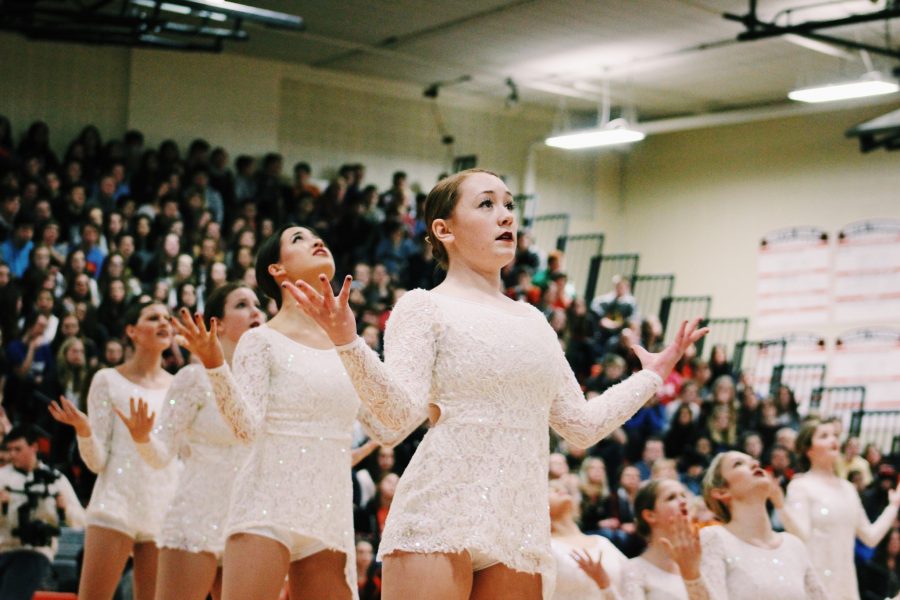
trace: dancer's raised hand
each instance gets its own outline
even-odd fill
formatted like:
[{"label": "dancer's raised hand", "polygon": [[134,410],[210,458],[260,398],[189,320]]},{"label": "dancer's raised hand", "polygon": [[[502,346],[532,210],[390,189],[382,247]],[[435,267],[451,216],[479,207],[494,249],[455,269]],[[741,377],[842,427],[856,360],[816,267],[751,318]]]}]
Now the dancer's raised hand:
[{"label": "dancer's raised hand", "polygon": [[201,316],[197,313],[192,317],[187,309],[181,308],[181,321],[172,316],[172,323],[176,331],[176,338],[181,345],[194,355],[198,357],[206,368],[211,369],[221,366],[225,362],[224,354],[217,336],[217,320],[213,318],[208,331]]},{"label": "dancer's raised hand", "polygon": [[701,546],[698,529],[693,526],[686,512],[673,517],[669,535],[660,539],[661,544],[669,557],[677,563],[683,579],[688,580],[693,580],[700,577],[701,552]]},{"label": "dancer's raised hand", "polygon": [[644,369],[652,370],[665,380],[689,347],[698,341],[710,331],[708,327],[698,329],[700,318],[689,321],[682,321],[674,341],[660,352],[656,353],[651,353],[639,345],[634,345],[632,349],[640,361]]},{"label": "dancer's raised hand", "polygon": [[595,582],[599,589],[603,590],[609,588],[611,584],[609,575],[601,563],[602,555],[595,561],[586,550],[580,549],[571,551],[570,556],[584,573]]},{"label": "dancer's raised hand", "polygon": [[71,426],[75,429],[77,435],[84,438],[92,436],[92,432],[87,415],[76,407],[72,402],[61,395],[58,402],[51,402],[48,408],[52,417],[59,422]]},{"label": "dancer's raised hand", "polygon": [[149,413],[149,408],[147,403],[141,398],[137,398],[137,407],[135,403],[135,398],[130,398],[130,415],[127,416],[116,407],[112,407],[114,411],[119,417],[128,429],[133,440],[137,443],[145,443],[149,442],[155,419],[156,413]]},{"label": "dancer's raised hand", "polygon": [[320,291],[315,290],[309,283],[299,279],[295,283],[285,282],[281,284],[294,297],[300,308],[316,322],[326,333],[334,344],[338,346],[350,343],[356,338],[356,323],[354,315],[349,305],[350,286],[352,279],[351,275],[346,276],[339,294],[335,296],[328,280],[325,275],[319,275]]}]

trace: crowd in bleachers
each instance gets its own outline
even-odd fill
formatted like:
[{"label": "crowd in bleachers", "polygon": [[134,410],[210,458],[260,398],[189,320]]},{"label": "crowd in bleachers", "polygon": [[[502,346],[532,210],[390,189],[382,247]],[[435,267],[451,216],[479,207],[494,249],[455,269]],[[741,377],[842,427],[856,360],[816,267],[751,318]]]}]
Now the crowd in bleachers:
[{"label": "crowd in bleachers", "polygon": [[[79,459],[73,433],[50,420],[46,404],[62,394],[83,409],[93,371],[122,363],[129,350],[122,323],[127,305],[145,295],[178,309],[201,312],[210,292],[228,281],[242,281],[255,288],[255,256],[258,245],[285,221],[310,227],[320,234],[334,254],[337,275],[354,275],[350,300],[366,343],[378,351],[390,309],[406,289],[434,287],[443,277],[425,239],[421,193],[416,193],[404,173],[398,170],[385,190],[367,182],[364,164],[344,164],[321,186],[306,161],[288,167],[279,154],[231,157],[228,151],[197,138],[184,150],[170,139],[151,149],[137,130],[105,142],[97,128],[87,125],[60,158],[52,149],[48,125],[36,121],[16,140],[11,122],[0,116],[0,321],[3,407],[0,426],[6,432],[14,424],[35,424],[44,430],[46,459],[68,475],[86,504],[93,479]],[[803,418],[790,388],[782,385],[773,396],[759,397],[751,384],[729,364],[730,347],[716,346],[706,359],[693,352],[668,377],[660,394],[611,436],[585,451],[553,438],[549,477],[563,480],[581,501],[580,528],[606,536],[630,557],[639,554],[644,542],[637,534],[632,504],[641,482],[651,478],[676,478],[697,495],[705,468],[714,454],[737,447],[758,460],[786,487],[795,470],[794,438]],[[663,327],[656,315],[642,314],[626,279],[616,278],[613,291],[587,303],[566,278],[564,253],[535,247],[525,229],[519,234],[516,260],[502,272],[508,296],[536,305],[546,314],[587,397],[597,396],[641,367],[631,349],[636,343],[656,352],[662,347]],[[422,433],[393,450],[381,449],[355,473],[356,526],[365,539],[357,554],[370,560],[386,516],[397,480]],[[870,519],[881,513],[897,473],[875,446],[863,447],[845,432],[841,474],[856,484]],[[900,533],[893,531],[877,549],[857,548],[862,589],[900,591]],[[190,359],[187,352],[174,345],[163,357],[173,373]],[[275,303],[264,305],[272,316]]]}]

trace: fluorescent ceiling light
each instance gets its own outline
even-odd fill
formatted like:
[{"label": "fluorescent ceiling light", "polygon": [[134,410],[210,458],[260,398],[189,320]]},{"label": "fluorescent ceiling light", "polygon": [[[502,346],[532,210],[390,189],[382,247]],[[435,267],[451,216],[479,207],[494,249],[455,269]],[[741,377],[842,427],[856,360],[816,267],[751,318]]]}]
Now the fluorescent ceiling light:
[{"label": "fluorescent ceiling light", "polygon": [[827,102],[889,94],[900,91],[900,85],[895,81],[886,81],[880,78],[867,78],[860,81],[800,89],[791,92],[787,95],[792,100],[811,103]]},{"label": "fluorescent ceiling light", "polygon": [[607,129],[599,128],[588,130],[579,131],[547,138],[544,142],[549,146],[566,149],[578,149],[638,142],[646,137],[644,133],[639,131],[625,128],[619,128]]}]

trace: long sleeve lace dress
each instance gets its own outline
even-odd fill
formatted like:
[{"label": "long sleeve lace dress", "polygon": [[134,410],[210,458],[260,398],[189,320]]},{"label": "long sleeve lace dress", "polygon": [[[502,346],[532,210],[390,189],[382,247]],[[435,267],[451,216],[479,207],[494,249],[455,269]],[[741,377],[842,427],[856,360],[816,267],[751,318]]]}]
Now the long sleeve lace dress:
[{"label": "long sleeve lace dress", "polygon": [[805,541],[809,557],[819,576],[833,598],[837,600],[858,600],[859,596],[854,556],[854,538],[858,538],[866,545],[875,547],[888,531],[897,515],[897,507],[888,507],[874,523],[870,523],[857,492],[849,482],[836,477],[822,477],[814,473],[807,473],[794,477],[787,489],[786,504],[792,518],[784,520],[786,529]]},{"label": "long sleeve lace dress", "polygon": [[352,507],[351,458],[351,437],[354,421],[359,419],[370,436],[384,444],[396,443],[398,435],[380,425],[363,407],[334,349],[316,349],[298,343],[266,325],[247,331],[240,339],[233,358],[233,372],[225,365],[207,371],[219,409],[236,437],[250,445],[248,456],[236,474],[224,536],[242,532],[274,531],[285,534],[276,538],[286,542],[295,561],[298,542],[311,540],[322,547],[346,553],[345,576],[355,599],[357,595]]},{"label": "long sleeve lace dress", "polygon": [[585,550],[593,560],[600,560],[611,581],[611,586],[605,590],[599,589],[596,583],[580,568],[570,554],[577,548],[558,538],[551,538],[551,549],[557,564],[556,584],[552,600],[620,600],[623,587],[623,579],[628,560],[623,553],[607,539],[598,535],[593,535],[593,545]]},{"label": "long sleeve lace dress", "polygon": [[440,418],[423,439],[399,483],[379,548],[380,557],[396,550],[439,553],[470,552],[475,566],[496,561],[516,570],[541,574],[545,598],[552,597],[555,565],[550,549],[547,476],[549,425],[575,446],[588,447],[617,428],[655,394],[661,382],[657,374],[644,370],[587,403],[554,333],[541,312],[524,304],[517,313],[420,289],[406,293],[394,308],[386,329],[385,364],[359,339],[337,349],[362,400],[385,425],[401,431],[426,418],[429,402],[440,407]]},{"label": "long sleeve lace dress", "polygon": [[[830,597],[818,577],[810,561],[802,541],[788,533],[780,533],[781,543],[777,548],[771,549],[759,547],[745,542],[734,535],[725,526],[709,526],[700,531],[702,551],[701,568],[702,577],[687,585],[690,599],[695,600],[757,600],[771,598],[782,600],[826,600]],[[704,583],[705,590],[698,589]]]},{"label": "long sleeve lace dress", "polygon": [[136,385],[113,368],[104,368],[95,374],[88,395],[88,416],[92,431],[91,437],[77,437],[80,454],[88,468],[98,475],[87,510],[87,524],[120,531],[139,543],[157,540],[163,519],[176,487],[180,465],[176,460],[164,469],[153,469],[140,458],[127,428],[113,411],[113,406],[128,414],[130,398],[144,398],[151,412],[160,412],[167,389],[149,389]]},{"label": "long sleeve lace dress", "polygon": [[682,576],[662,569],[640,556],[629,560],[623,578],[624,600],[689,600],[689,595]]},{"label": "long sleeve lace dress", "polygon": [[184,466],[173,500],[164,518],[158,546],[197,553],[210,552],[221,561],[225,542],[224,529],[233,484],[240,465],[248,454],[246,446],[239,442],[220,413],[205,369],[198,365],[190,365],[181,369],[173,379],[149,443],[137,444],[138,452],[146,463],[157,469],[166,468],[178,455],[182,457]]}]

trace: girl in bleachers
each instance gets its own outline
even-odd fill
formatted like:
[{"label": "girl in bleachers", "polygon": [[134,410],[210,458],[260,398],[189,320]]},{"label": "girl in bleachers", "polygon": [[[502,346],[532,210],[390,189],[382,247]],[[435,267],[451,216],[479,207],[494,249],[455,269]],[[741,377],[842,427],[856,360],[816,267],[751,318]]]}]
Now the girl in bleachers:
[{"label": "girl in bleachers", "polygon": [[889,492],[889,504],[874,523],[870,522],[863,508],[859,495],[849,482],[837,476],[835,468],[840,453],[838,436],[833,423],[812,419],[804,423],[796,441],[796,451],[803,474],[795,476],[788,485],[786,507],[779,515],[787,531],[795,534],[805,542],[813,565],[835,600],[855,600],[859,598],[854,560],[854,539],[857,538],[865,544],[874,548],[887,533],[897,517],[900,504],[900,490],[894,489]]},{"label": "girl in bleachers", "polygon": [[573,445],[586,448],[617,428],[653,395],[688,347],[706,332],[683,323],[675,343],[656,355],[634,346],[645,370],[587,404],[552,329],[540,311],[507,298],[501,291],[500,269],[515,258],[517,223],[512,195],[499,176],[482,170],[467,170],[439,181],[425,202],[427,233],[435,255],[448,270],[446,280],[432,291],[414,290],[404,294],[392,312],[386,334],[384,364],[357,336],[355,318],[348,304],[350,276],[336,299],[324,273],[317,290],[307,280],[288,287],[302,308],[320,324],[335,345],[361,398],[388,426],[403,431],[428,417],[433,423],[400,481],[379,551],[384,558],[386,598],[404,598],[420,596],[422,580],[429,580],[432,597],[517,598],[551,597],[554,566],[550,549],[546,504],[547,430],[549,424]]},{"label": "girl in bleachers", "polygon": [[178,475],[178,465],[174,463],[163,470],[152,469],[141,460],[126,428],[115,416],[114,409],[125,410],[131,399],[142,398],[153,412],[159,412],[173,377],[161,367],[162,352],[171,346],[172,332],[167,308],[159,303],[141,302],[131,307],[126,317],[126,334],[134,346],[134,354],[120,367],[102,369],[95,374],[88,395],[88,415],[64,397],[50,406],[51,415],[57,420],[75,428],[80,455],[89,469],[99,475],[87,511],[87,528],[79,593],[80,600],[111,600],[130,554],[134,557],[134,600],[154,600],[158,553],[156,542],[163,516],[170,503]]}]

